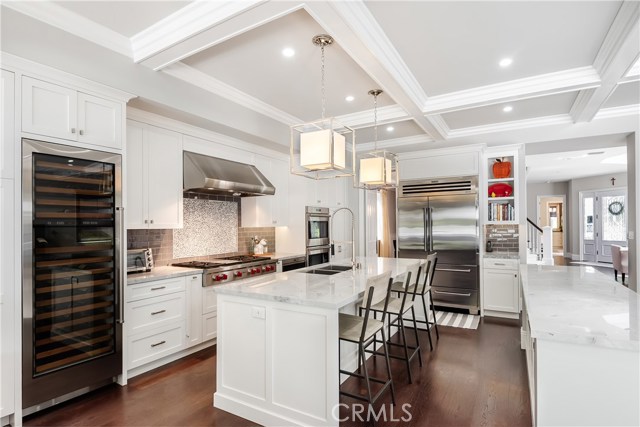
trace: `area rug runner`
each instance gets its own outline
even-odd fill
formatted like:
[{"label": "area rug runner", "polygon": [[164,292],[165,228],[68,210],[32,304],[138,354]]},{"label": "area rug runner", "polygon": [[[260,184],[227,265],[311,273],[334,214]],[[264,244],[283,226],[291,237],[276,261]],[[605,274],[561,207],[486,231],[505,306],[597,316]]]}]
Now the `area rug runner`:
[{"label": "area rug runner", "polygon": [[436,311],[436,320],[438,325],[462,328],[469,329],[477,329],[480,319],[480,315],[474,315],[441,311]]}]

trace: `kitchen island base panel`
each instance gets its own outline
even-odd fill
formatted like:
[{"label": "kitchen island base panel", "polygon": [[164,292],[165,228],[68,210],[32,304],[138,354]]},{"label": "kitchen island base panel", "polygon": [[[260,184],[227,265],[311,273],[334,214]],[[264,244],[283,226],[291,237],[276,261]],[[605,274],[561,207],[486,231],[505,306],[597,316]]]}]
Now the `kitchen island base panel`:
[{"label": "kitchen island base panel", "polygon": [[332,412],[339,402],[338,365],[338,313],[336,309],[313,307],[282,302],[247,298],[218,294],[218,333],[217,390],[213,397],[214,406],[242,416],[263,425],[339,425]]},{"label": "kitchen island base panel", "polygon": [[552,425],[558,426],[567,425],[595,426],[612,425],[640,425],[640,359],[637,351],[583,345],[538,339],[536,343],[535,359],[537,375],[536,381],[537,425],[545,426]]}]

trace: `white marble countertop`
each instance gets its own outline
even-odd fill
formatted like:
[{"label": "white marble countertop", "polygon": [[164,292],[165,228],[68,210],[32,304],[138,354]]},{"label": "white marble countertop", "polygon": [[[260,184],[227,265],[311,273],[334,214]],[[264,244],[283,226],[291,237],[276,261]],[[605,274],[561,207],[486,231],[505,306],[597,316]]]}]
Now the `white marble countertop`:
[{"label": "white marble countertop", "polygon": [[[368,257],[359,257],[357,261],[361,263],[361,268],[357,270],[350,270],[331,275],[308,274],[303,271],[315,268],[319,268],[323,265],[318,265],[303,269],[244,280],[214,287],[217,293],[252,298],[271,300],[295,304],[338,309],[356,301],[362,297],[365,289],[367,278],[390,272],[393,277],[399,277],[412,267],[417,265],[421,260],[415,259],[403,259]],[[331,264],[349,266],[351,260],[331,263]]]},{"label": "white marble countertop", "polygon": [[589,266],[559,266],[525,265],[522,272],[523,296],[528,314],[532,338],[545,339],[636,351],[640,351],[640,296],[604,274]]},{"label": "white marble countertop", "polygon": [[170,278],[175,277],[186,276],[196,274],[203,274],[203,269],[197,269],[184,267],[164,266],[158,266],[160,267],[155,267],[149,272],[130,274],[127,275],[127,285],[129,285]]}]

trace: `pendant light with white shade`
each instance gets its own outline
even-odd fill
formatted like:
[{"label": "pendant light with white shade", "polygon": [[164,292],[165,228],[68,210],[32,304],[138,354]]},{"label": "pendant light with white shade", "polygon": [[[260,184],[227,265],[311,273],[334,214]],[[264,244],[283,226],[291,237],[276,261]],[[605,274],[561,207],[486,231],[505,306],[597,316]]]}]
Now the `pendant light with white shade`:
[{"label": "pendant light with white shade", "polygon": [[380,89],[374,89],[367,92],[374,97],[374,151],[363,154],[359,161],[359,167],[356,179],[354,181],[354,186],[358,188],[363,188],[372,190],[396,187],[397,183],[398,170],[397,155],[386,150],[378,150],[377,146],[378,140],[377,111],[377,97],[384,92]]},{"label": "pendant light with white shade", "polygon": [[[312,40],[313,44],[321,48],[321,77],[322,115],[320,120],[291,126],[290,157],[290,173],[314,179],[322,179],[353,176],[353,155],[355,140],[355,131],[351,128],[338,122],[335,118],[325,118],[326,97],[325,92],[325,47],[331,45],[334,41],[332,37],[325,34],[315,36]],[[351,155],[347,155],[347,150],[351,151]]]}]

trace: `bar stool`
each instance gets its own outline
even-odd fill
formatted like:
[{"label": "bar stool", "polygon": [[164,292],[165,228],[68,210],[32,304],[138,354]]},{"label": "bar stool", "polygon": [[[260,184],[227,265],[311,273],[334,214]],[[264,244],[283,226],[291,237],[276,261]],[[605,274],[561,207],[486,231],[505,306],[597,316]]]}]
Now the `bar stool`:
[{"label": "bar stool", "polygon": [[[425,320],[416,319],[416,323],[426,324],[431,352],[433,349],[430,324],[434,324],[437,340],[439,340],[439,334],[435,310],[432,297],[432,284],[437,263],[437,252],[431,252],[421,265],[421,271],[424,272],[424,279],[421,283],[419,276],[415,284],[405,289],[399,284],[392,285],[392,292],[397,292],[399,296],[406,291],[411,295],[414,300],[419,295],[422,301],[422,305],[424,310],[424,316]],[[429,322],[429,311],[425,299],[427,293],[430,301],[429,304],[433,318],[433,322]]]},{"label": "bar stool", "polygon": [[[393,406],[395,403],[395,393],[392,380],[389,357],[384,328],[384,322],[386,315],[386,308],[390,295],[392,280],[388,272],[368,279],[364,299],[365,314],[363,317],[339,312],[339,366],[340,368],[340,341],[347,341],[358,345],[358,373],[347,371],[339,368],[339,375],[344,374],[357,377],[365,380],[367,391],[367,397],[340,390],[340,394],[373,404],[383,393],[386,389],[390,387]],[[365,351],[368,346],[377,342],[376,335],[381,332],[384,351],[373,356],[384,355],[386,363],[387,379],[385,380],[369,376],[366,361]],[[369,318],[371,307],[379,304],[381,308],[382,316],[381,320]],[[383,384],[382,388],[373,397],[371,390],[371,381]],[[361,366],[363,367],[364,375],[360,374]]]},{"label": "bar stool", "polygon": [[[390,297],[387,305],[384,307],[379,303],[370,307],[376,317],[377,312],[385,312],[389,316],[389,320],[387,325],[389,340],[391,336],[391,327],[394,326],[398,329],[402,343],[386,342],[390,345],[401,347],[403,351],[403,355],[395,355],[389,354],[389,357],[405,361],[408,373],[409,383],[412,383],[412,377],[410,365],[411,361],[417,356],[419,361],[419,365],[422,366],[421,351],[415,315],[414,304],[415,295],[408,299],[406,295],[411,295],[410,291],[405,292],[403,291],[399,297]],[[411,286],[411,278],[420,276],[421,267],[417,264],[407,272],[406,282],[399,281],[391,283],[391,291],[395,288],[409,289]],[[407,319],[413,322],[414,337],[416,344],[414,347],[407,344],[405,321],[404,316],[411,311],[411,319]],[[413,285],[413,293],[417,287]],[[375,354],[375,351],[366,351]],[[390,317],[395,315],[394,320]]]}]

